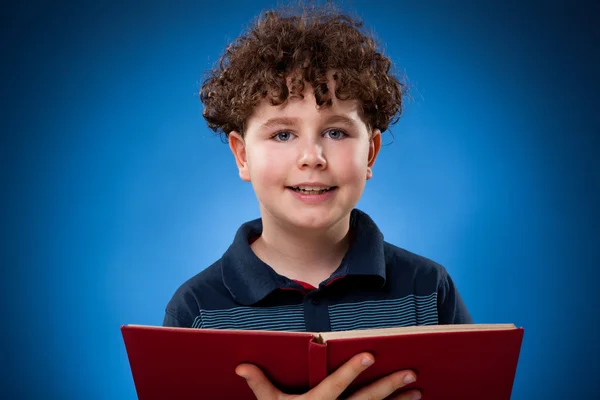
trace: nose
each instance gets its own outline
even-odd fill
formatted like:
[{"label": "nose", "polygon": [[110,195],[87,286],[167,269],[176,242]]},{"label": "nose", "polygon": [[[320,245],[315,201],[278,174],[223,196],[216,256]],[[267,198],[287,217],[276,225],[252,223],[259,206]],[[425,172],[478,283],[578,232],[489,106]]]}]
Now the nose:
[{"label": "nose", "polygon": [[311,140],[303,146],[299,155],[298,160],[298,166],[300,169],[309,168],[325,169],[327,167],[327,163],[323,149],[323,146],[319,142],[314,140]]}]

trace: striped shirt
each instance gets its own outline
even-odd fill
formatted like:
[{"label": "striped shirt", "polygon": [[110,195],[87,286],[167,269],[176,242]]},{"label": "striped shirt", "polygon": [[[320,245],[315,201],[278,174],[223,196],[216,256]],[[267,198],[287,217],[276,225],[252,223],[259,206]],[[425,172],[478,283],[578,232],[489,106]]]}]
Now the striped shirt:
[{"label": "striped shirt", "polygon": [[316,289],[278,274],[255,255],[250,247],[250,241],[262,233],[262,224],[260,219],[245,223],[239,229],[231,245],[221,259],[181,285],[167,305],[163,325],[194,328],[273,330],[320,332],[422,325],[473,323],[458,290],[444,267],[428,259],[385,242],[380,231],[368,215],[356,209],[351,213],[351,227],[354,239],[339,268]]}]

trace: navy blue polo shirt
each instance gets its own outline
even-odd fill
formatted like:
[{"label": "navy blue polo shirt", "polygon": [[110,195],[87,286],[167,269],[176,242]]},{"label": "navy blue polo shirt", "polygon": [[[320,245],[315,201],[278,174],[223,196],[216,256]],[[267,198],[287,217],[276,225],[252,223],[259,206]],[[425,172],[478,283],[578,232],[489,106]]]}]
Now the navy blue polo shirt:
[{"label": "navy blue polo shirt", "polygon": [[249,244],[262,233],[262,221],[258,219],[243,224],[236,233],[233,243],[219,260],[181,285],[167,305],[163,326],[220,329],[248,329],[320,332],[422,325],[473,323],[459,292],[444,267],[428,259],[385,242],[382,234],[370,216],[355,208],[351,213],[350,224],[352,240],[348,251],[336,271],[316,288],[278,274],[254,254]]}]

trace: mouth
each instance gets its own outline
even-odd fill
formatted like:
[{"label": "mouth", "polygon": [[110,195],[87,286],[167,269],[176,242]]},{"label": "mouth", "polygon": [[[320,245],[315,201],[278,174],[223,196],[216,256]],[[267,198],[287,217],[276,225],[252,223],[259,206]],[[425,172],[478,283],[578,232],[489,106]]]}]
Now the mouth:
[{"label": "mouth", "polygon": [[326,187],[328,186],[287,186],[286,188],[290,189],[298,193],[310,195],[319,195],[328,192],[337,188],[336,186]]}]

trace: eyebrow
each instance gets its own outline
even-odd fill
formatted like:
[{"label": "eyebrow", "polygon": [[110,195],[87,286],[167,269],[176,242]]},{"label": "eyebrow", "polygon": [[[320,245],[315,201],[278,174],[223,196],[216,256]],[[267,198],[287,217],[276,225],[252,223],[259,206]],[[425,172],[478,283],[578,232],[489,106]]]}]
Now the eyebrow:
[{"label": "eyebrow", "polygon": [[275,126],[292,126],[297,124],[301,121],[300,120],[296,118],[282,117],[275,117],[277,118],[272,118],[267,121],[261,125],[261,128],[266,129],[271,128]]},{"label": "eyebrow", "polygon": [[[277,117],[270,119],[261,125],[261,128],[266,129],[271,128],[275,126],[293,126],[298,124],[302,121],[298,118],[284,117]],[[326,125],[330,124],[341,123],[352,127],[356,127],[358,125],[354,119],[341,115],[333,115],[326,118],[324,122]]]},{"label": "eyebrow", "polygon": [[328,124],[340,123],[353,127],[357,127],[357,123],[354,119],[341,115],[333,115],[327,118],[326,117],[325,123]]}]

